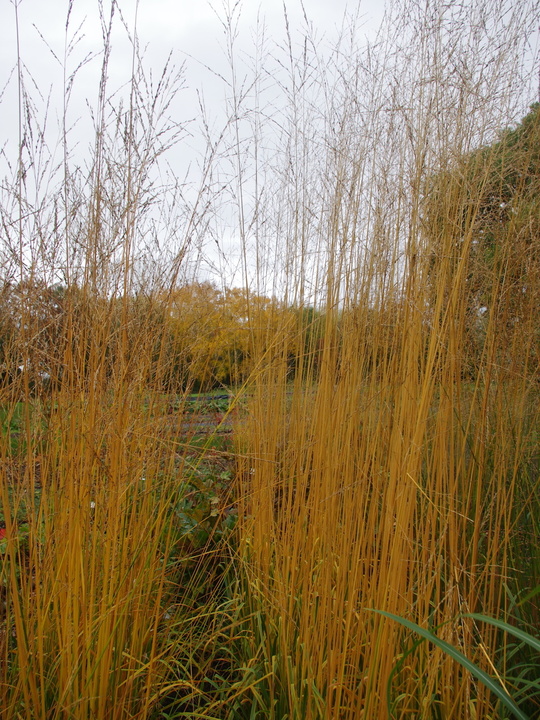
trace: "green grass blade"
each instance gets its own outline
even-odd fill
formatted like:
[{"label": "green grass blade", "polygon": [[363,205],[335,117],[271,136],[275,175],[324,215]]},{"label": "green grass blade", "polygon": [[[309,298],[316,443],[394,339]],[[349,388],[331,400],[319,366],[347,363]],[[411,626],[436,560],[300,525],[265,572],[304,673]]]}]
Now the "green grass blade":
[{"label": "green grass blade", "polygon": [[407,657],[414,653],[419,646],[424,642],[423,637],[413,643],[412,647],[404,653],[402,657],[397,661],[389,675],[387,683],[386,696],[388,715],[390,719],[394,718],[393,704],[392,699],[392,683],[394,678],[400,671]]},{"label": "green grass blade", "polygon": [[537,595],[540,594],[540,585],[539,585],[534,588],[521,599],[517,604],[517,606],[521,606],[522,605]]},{"label": "green grass blade", "polygon": [[371,609],[370,610],[393,620],[412,631],[420,635],[437,646],[484,684],[490,691],[496,695],[506,708],[512,712],[520,720],[529,720],[509,695],[505,691],[502,686],[450,644],[434,635],[432,632],[414,623],[399,616],[381,610]]},{"label": "green grass blade", "polygon": [[519,629],[500,620],[479,614],[465,614],[461,617],[468,617],[494,626],[505,631],[524,642],[537,651],[540,652],[540,640],[526,632]]}]

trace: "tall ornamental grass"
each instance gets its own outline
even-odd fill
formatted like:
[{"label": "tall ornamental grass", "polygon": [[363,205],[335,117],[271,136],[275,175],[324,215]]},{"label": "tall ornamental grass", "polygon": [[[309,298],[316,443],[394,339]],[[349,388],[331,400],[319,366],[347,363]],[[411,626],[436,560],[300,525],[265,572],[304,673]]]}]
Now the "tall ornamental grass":
[{"label": "tall ornamental grass", "polygon": [[[195,617],[211,618],[215,565],[213,553],[187,539],[179,510],[205,453],[182,429],[184,400],[191,389],[188,357],[180,374],[168,346],[176,339],[163,329],[172,312],[172,290],[187,278],[183,260],[191,244],[198,245],[202,219],[197,203],[206,204],[205,191],[195,189],[188,205],[177,182],[162,175],[161,157],[185,136],[186,128],[170,118],[170,105],[183,83],[182,74],[169,66],[155,79],[144,71],[137,35],[126,27],[133,50],[128,91],[115,95],[108,86],[112,31],[119,19],[117,5],[99,5],[103,33],[102,64],[92,116],[95,137],[87,159],[81,157],[81,147],[72,147],[71,93],[86,62],[76,60],[80,29],[70,26],[73,4],[69,2],[64,59],[65,96],[59,148],[49,146],[48,116],[20,55],[16,75],[19,135],[14,158],[4,151],[1,216],[2,226],[0,429],[0,507],[3,526],[0,542],[0,717],[5,718],[149,718],[168,694],[202,695],[196,680],[205,670],[189,660],[194,651],[191,629]],[[205,557],[206,606],[200,599],[200,564]],[[225,623],[223,619],[210,624],[211,632]],[[19,20],[19,3],[14,3],[15,20]]]},{"label": "tall ornamental grass", "polygon": [[[497,135],[520,96],[520,65],[526,53],[524,28],[539,8],[476,3],[463,7],[398,2],[378,42],[362,51],[347,30],[332,56],[323,60],[310,37],[296,56],[292,39],[286,87],[297,88],[283,123],[282,167],[268,219],[287,253],[283,281],[289,299],[322,314],[324,330],[317,335],[305,311],[296,331],[309,342],[291,370],[289,339],[275,337],[260,345],[261,371],[254,381],[246,429],[248,452],[241,470],[240,553],[253,633],[251,652],[259,658],[261,673],[269,674],[253,704],[264,718],[322,718],[496,718],[501,711],[497,697],[437,645],[417,642],[420,637],[377,611],[383,611],[433,631],[484,670],[533,717],[538,713],[537,658],[499,629],[467,617],[471,612],[506,620],[512,611],[529,631],[537,623],[538,549],[538,325],[537,140],[520,145],[513,133]],[[526,122],[538,128],[537,108]],[[515,608],[529,592],[532,600]]]},{"label": "tall ornamental grass", "polygon": [[[70,145],[71,54],[77,50],[68,12],[60,163],[48,146],[44,110],[33,96],[21,55],[17,67],[19,139],[1,188],[2,244],[0,423],[0,501],[5,527],[0,543],[0,716],[6,720],[177,717],[313,720],[401,718],[494,720],[505,713],[497,697],[436,643],[420,642],[411,626],[431,630],[486,672],[531,718],[538,714],[537,655],[478,614],[532,630],[538,622],[538,488],[539,394],[538,107],[517,127],[530,101],[529,41],[540,17],[536,0],[502,4],[488,0],[463,4],[392,2],[378,36],[368,44],[352,16],[332,47],[309,24],[298,34],[285,12],[283,41],[272,45],[260,25],[249,78],[236,52],[241,6],[224,5],[226,122],[216,137],[200,103],[205,150],[199,179],[191,188],[166,174],[164,159],[188,134],[170,110],[184,78],[168,66],[158,80],[146,74],[136,34],[121,17],[132,46],[131,75],[121,102],[108,88],[112,30],[119,6],[99,4],[103,33],[102,70],[93,114],[94,142],[86,165]],[[172,322],[209,238],[221,242],[233,226],[244,290],[229,295],[242,303],[240,365],[227,372],[238,383],[225,421],[233,423],[232,448],[211,434],[201,439],[187,429],[187,397],[200,378],[224,377],[211,365],[224,357],[188,347],[193,323]],[[222,245],[208,264],[218,268],[226,253]],[[206,321],[215,346],[223,330]]]}]

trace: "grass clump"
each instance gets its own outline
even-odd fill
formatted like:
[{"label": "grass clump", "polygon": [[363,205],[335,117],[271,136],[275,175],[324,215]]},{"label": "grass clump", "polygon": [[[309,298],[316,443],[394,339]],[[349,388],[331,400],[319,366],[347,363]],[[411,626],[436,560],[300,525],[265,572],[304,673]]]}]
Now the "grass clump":
[{"label": "grass clump", "polygon": [[[376,42],[359,46],[354,22],[327,54],[307,27],[299,51],[286,15],[284,45],[267,54],[261,38],[250,92],[240,90],[235,52],[238,6],[223,13],[230,77],[227,100],[232,113],[216,144],[203,117],[209,147],[200,185],[191,198],[159,183],[162,157],[186,130],[167,117],[182,78],[167,67],[156,87],[144,72],[136,33],[130,34],[133,69],[124,106],[115,103],[106,89],[114,14],[102,17],[104,53],[95,119],[95,140],[86,177],[71,156],[64,110],[63,163],[57,174],[29,176],[47,149],[19,142],[14,176],[3,184],[6,271],[2,281],[0,416],[0,711],[7,720],[18,718],[261,718],[309,720],[387,717],[389,703],[394,717],[485,719],[538,712],[535,632],[538,619],[538,399],[537,107],[513,130],[495,134],[522,110],[524,36],[539,18],[532,1],[502,11],[495,2],[461,4],[394,2]],[[228,290],[190,278],[185,266],[213,232],[221,204],[214,180],[233,167],[234,191],[226,222],[237,216],[245,289]],[[19,78],[21,136],[45,138],[22,71]],[[164,242],[148,243],[159,217],[165,217]],[[274,97],[270,124],[262,100]]]}]

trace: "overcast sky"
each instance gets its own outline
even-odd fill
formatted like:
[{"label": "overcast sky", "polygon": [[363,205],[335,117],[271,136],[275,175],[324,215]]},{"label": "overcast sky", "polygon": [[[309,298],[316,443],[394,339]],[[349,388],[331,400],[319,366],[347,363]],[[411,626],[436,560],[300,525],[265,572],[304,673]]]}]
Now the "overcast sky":
[{"label": "overcast sky", "polygon": [[[169,56],[174,67],[182,68],[182,87],[168,113],[186,128],[182,141],[171,158],[171,170],[182,178],[189,168],[196,167],[204,151],[199,98],[203,97],[211,130],[219,134],[219,129],[231,114],[230,68],[227,61],[227,38],[224,28],[228,11],[233,16],[236,35],[234,53],[238,81],[250,76],[257,48],[262,49],[261,36],[267,38],[266,51],[273,52],[285,43],[287,21],[296,57],[301,56],[302,41],[308,32],[320,61],[351,24],[346,13],[357,16],[355,47],[362,46],[364,36],[373,40],[383,18],[384,0],[242,0],[139,0],[119,0],[111,41],[113,50],[108,69],[108,94],[117,93],[116,98],[127,97],[132,69],[132,46],[130,40],[135,29],[144,58],[145,72],[157,79]],[[35,114],[41,123],[47,114],[46,142],[53,155],[51,166],[62,158],[62,120],[66,78],[76,71],[76,78],[67,113],[70,145],[74,162],[87,162],[94,137],[91,108],[96,108],[103,46],[99,7],[108,18],[111,0],[0,0],[0,152],[0,176],[5,175],[6,157],[16,167],[18,139],[18,118],[17,57],[22,61],[26,85],[36,105]],[[239,260],[233,249],[234,242],[238,248],[232,224],[229,245],[220,257],[216,275],[223,274],[228,283],[237,283]],[[390,24],[391,31],[401,38],[402,28]],[[501,0],[500,14],[506,1],[510,6],[518,0]],[[280,59],[268,64],[272,68],[279,68]],[[69,25],[65,28],[70,6]],[[277,92],[277,83],[269,90]],[[465,8],[465,24],[469,16]]]},{"label": "overcast sky", "polygon": [[[222,25],[228,8],[232,10],[236,4],[234,0],[139,0],[119,0],[118,5],[122,17],[131,33],[135,26],[135,11],[138,6],[137,29],[140,45],[145,51],[145,66],[158,72],[171,52],[173,64],[180,65],[186,61],[186,84],[191,88],[203,88],[210,103],[219,104],[222,98],[213,92],[212,77],[205,66],[217,71],[222,70],[225,56],[225,38]],[[15,3],[18,7],[20,56],[46,96],[52,87],[62,94],[62,64],[64,53],[68,0],[0,0],[0,89],[4,87],[17,62],[17,38],[15,14]],[[334,40],[342,26],[345,12],[359,13],[361,29],[368,35],[373,35],[378,27],[383,14],[384,0],[302,0],[281,0],[241,0],[236,50],[239,56],[252,53],[255,27],[264,25],[267,37],[278,41],[285,36],[284,5],[292,35],[305,29],[304,8],[311,30],[322,48]],[[67,63],[69,73],[88,55],[100,52],[103,44],[99,17],[98,0],[73,0],[67,38],[78,37],[78,42]],[[110,68],[110,82],[113,87],[129,79],[131,71],[131,48],[121,22],[116,21],[112,38],[114,51]],[[98,91],[91,81],[100,69],[98,60],[81,72],[88,95]],[[17,108],[3,106],[2,111],[3,120]],[[111,0],[102,0],[107,15]],[[10,82],[11,91],[16,85]]]},{"label": "overcast sky", "polygon": [[[199,120],[198,97],[203,97],[208,116],[217,132],[230,110],[226,103],[231,94],[220,74],[230,80],[224,26],[228,11],[233,16],[237,33],[234,50],[240,82],[253,62],[257,32],[267,37],[267,48],[285,41],[286,18],[293,43],[299,44],[307,29],[322,53],[333,45],[341,30],[347,27],[346,13],[356,15],[361,34],[374,37],[383,16],[384,0],[296,0],[212,0],[119,0],[112,36],[112,51],[108,75],[108,92],[126,93],[132,67],[132,46],[129,39],[136,27],[140,47],[144,52],[144,70],[157,78],[168,58],[175,67],[183,67],[183,90],[178,93],[171,111],[176,120],[194,128]],[[0,145],[11,162],[17,157],[18,126],[17,65],[18,52],[24,67],[25,82],[36,104],[36,115],[42,123],[47,110],[47,144],[56,156],[51,165],[62,156],[62,120],[65,78],[78,69],[67,113],[71,147],[80,148],[73,156],[85,163],[94,138],[90,108],[96,108],[103,43],[98,0],[73,0],[67,26],[69,0],[0,0],[0,125],[3,133]],[[204,148],[201,133],[186,133],[177,155],[172,155],[173,171],[182,177],[188,167],[195,165]],[[231,252],[222,254],[219,271],[227,276],[227,282],[235,282],[239,263],[230,239]],[[103,12],[108,17],[111,0],[102,0]]]}]

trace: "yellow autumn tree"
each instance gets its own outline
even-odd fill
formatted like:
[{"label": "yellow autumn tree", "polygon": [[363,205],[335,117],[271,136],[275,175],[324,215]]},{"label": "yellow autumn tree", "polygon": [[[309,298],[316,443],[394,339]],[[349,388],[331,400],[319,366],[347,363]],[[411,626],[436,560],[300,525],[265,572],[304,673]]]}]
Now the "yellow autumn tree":
[{"label": "yellow autumn tree", "polygon": [[189,284],[175,290],[168,303],[169,309],[167,321],[168,353],[178,373],[187,378],[195,389],[207,389],[221,385],[236,385],[245,381],[254,370],[254,358],[272,352],[273,337],[291,325],[292,313],[283,303],[274,298],[251,294],[248,290],[238,288],[221,290],[209,282]]}]

